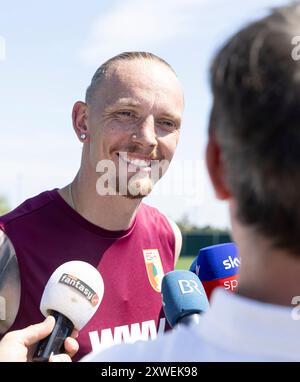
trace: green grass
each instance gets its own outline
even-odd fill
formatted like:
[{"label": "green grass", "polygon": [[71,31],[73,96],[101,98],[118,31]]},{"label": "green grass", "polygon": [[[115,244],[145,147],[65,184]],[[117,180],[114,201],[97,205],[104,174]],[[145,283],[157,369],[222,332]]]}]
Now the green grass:
[{"label": "green grass", "polygon": [[195,257],[188,257],[184,256],[179,258],[177,263],[175,267],[175,269],[188,270],[189,270],[191,264]]}]

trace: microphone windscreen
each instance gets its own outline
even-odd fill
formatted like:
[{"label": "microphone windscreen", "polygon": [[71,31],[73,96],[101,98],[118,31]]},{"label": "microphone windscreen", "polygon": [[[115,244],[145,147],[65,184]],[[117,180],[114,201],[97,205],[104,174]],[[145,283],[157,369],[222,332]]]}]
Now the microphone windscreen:
[{"label": "microphone windscreen", "polygon": [[238,255],[237,246],[233,243],[225,243],[222,244],[211,246],[200,249],[197,258],[196,269],[196,273],[202,282],[208,297],[209,297],[213,289],[218,286],[221,286],[225,289],[234,290],[237,285],[237,281],[239,274],[240,259]]},{"label": "microphone windscreen", "polygon": [[83,328],[97,310],[103,297],[104,291],[104,285],[102,277],[96,268],[86,262],[80,261],[71,261],[63,264],[56,269],[51,276],[46,285],[42,297],[40,305],[40,309],[45,317],[51,314],[52,310],[59,312],[69,319],[74,325],[75,329],[79,330]]},{"label": "microphone windscreen", "polygon": [[190,271],[196,274],[198,273],[196,273],[197,261],[197,257],[196,257],[191,264],[189,270]]},{"label": "microphone windscreen", "polygon": [[192,314],[199,314],[206,311],[208,309],[209,305],[207,297],[203,287],[197,275],[189,271],[180,270],[176,270],[166,274],[162,281],[162,291],[163,307],[165,315],[169,323],[172,327],[185,316]]},{"label": "microphone windscreen", "polygon": [[225,244],[220,244],[203,248],[199,250],[197,260],[196,271],[201,281],[208,281],[217,279],[222,278],[234,276],[238,273],[240,262],[237,251],[237,246],[233,243],[223,243]]}]

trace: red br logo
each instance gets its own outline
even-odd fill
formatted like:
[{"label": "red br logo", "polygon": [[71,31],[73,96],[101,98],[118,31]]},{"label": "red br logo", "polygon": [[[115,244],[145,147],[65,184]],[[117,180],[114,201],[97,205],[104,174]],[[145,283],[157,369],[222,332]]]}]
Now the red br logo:
[{"label": "red br logo", "polygon": [[99,300],[99,296],[96,294],[95,293],[91,300],[91,302],[92,306],[96,306],[98,304]]}]

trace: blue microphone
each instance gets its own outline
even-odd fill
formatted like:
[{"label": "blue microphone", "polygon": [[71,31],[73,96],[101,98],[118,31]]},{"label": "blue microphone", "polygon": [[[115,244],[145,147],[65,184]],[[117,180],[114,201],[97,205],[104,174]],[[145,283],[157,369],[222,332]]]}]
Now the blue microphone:
[{"label": "blue microphone", "polygon": [[193,272],[193,273],[197,274],[197,265],[198,255],[193,261],[190,266],[189,271]]},{"label": "blue microphone", "polygon": [[166,274],[162,281],[162,296],[164,313],[169,323],[172,328],[178,324],[183,324],[188,325],[192,323],[199,323],[199,315],[207,310],[209,306],[208,300],[204,289],[197,275],[189,271],[183,270],[176,270]]},{"label": "blue microphone", "polygon": [[208,298],[210,298],[212,292],[216,287],[221,286],[226,290],[234,291],[238,284],[240,260],[237,248],[234,243],[225,243],[211,246],[200,249],[197,257],[195,258],[190,267],[190,271],[194,272],[202,282]]}]

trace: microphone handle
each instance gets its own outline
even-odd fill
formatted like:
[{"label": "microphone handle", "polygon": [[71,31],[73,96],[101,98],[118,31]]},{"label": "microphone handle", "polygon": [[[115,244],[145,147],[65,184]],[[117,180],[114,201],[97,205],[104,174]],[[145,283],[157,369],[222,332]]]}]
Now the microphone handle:
[{"label": "microphone handle", "polygon": [[74,328],[73,323],[66,317],[60,313],[53,310],[50,313],[55,319],[56,322],[53,331],[45,338],[38,343],[37,348],[34,354],[33,358],[33,362],[49,362],[49,357],[53,354],[59,354],[65,352],[64,345],[64,340],[69,336],[70,336]]},{"label": "microphone handle", "polygon": [[192,314],[188,314],[180,318],[177,323],[179,325],[185,325],[185,326],[193,324],[199,324],[200,320],[200,314],[198,313],[194,313]]}]

